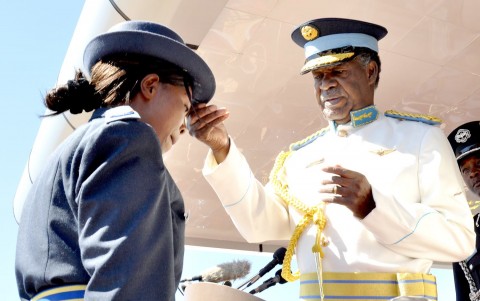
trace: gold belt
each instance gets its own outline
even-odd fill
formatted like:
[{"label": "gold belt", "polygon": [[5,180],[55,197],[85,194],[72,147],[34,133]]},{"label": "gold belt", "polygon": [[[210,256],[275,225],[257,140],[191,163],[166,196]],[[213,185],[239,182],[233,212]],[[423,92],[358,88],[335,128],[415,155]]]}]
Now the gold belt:
[{"label": "gold belt", "polygon": [[[323,272],[323,286],[324,300],[348,301],[357,300],[367,301],[370,300],[389,300],[395,297],[402,296],[408,296],[423,297],[429,300],[437,300],[437,293],[436,280],[435,276],[429,274],[413,273],[345,273]],[[300,299],[311,301],[321,300],[317,273],[309,273],[300,275]]]}]

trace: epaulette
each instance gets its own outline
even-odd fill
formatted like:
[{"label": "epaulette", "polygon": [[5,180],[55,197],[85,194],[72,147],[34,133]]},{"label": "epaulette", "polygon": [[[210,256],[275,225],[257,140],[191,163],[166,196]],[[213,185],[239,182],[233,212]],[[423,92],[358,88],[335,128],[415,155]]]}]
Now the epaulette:
[{"label": "epaulette", "polygon": [[313,134],[301,140],[294,143],[290,144],[290,148],[289,146],[290,151],[295,151],[311,143],[317,139],[317,138],[322,136],[328,131],[329,127],[325,127]]},{"label": "epaulette", "polygon": [[479,207],[480,207],[480,201],[477,201],[469,200],[468,203],[469,206],[471,211],[473,212],[473,211]]},{"label": "epaulette", "polygon": [[108,123],[119,120],[136,119],[140,119],[140,115],[129,106],[125,105],[126,106],[120,106],[112,108],[108,110],[104,113],[105,117],[105,122]]},{"label": "epaulette", "polygon": [[425,123],[431,125],[438,125],[442,123],[443,122],[441,119],[434,116],[422,114],[414,113],[405,113],[392,110],[386,110],[384,114],[385,116],[399,119],[404,120],[416,121]]}]

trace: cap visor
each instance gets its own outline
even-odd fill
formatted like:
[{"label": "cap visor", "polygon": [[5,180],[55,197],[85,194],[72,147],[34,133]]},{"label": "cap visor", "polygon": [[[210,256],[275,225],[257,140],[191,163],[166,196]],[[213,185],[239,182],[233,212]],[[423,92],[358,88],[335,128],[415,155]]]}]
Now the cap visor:
[{"label": "cap visor", "polygon": [[327,66],[335,63],[339,63],[343,61],[353,57],[355,54],[354,52],[346,52],[348,53],[329,54],[320,56],[307,61],[301,70],[301,74],[305,74],[313,70],[318,68]]}]

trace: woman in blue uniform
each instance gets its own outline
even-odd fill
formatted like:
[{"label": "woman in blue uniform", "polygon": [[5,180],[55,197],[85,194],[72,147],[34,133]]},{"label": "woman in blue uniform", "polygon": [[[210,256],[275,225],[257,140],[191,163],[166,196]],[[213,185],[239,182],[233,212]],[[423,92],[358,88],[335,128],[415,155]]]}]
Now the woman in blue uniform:
[{"label": "woman in blue uniform", "polygon": [[116,25],[107,32],[94,38],[87,46],[84,53],[84,72],[77,72],[75,79],[49,92],[45,99],[46,106],[56,115],[69,110],[73,114],[94,110],[91,120],[77,129],[53,153],[33,186],[25,203],[19,228],[16,259],[16,272],[19,294],[23,300],[67,300],[71,299],[104,300],[173,300],[181,275],[183,262],[185,218],[182,196],[164,164],[162,154],[168,151],[186,129],[184,121],[193,104],[208,102],[214,94],[215,82],[212,72],[205,62],[187,46],[177,34],[168,28],[158,24],[140,21],[128,21]]}]

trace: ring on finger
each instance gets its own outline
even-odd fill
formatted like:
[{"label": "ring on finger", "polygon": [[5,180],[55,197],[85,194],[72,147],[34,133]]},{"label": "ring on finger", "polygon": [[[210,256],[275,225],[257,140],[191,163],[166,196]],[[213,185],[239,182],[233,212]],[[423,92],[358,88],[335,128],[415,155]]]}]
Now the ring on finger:
[{"label": "ring on finger", "polygon": [[332,193],[335,194],[337,194],[337,187],[339,186],[335,185],[334,186]]}]

